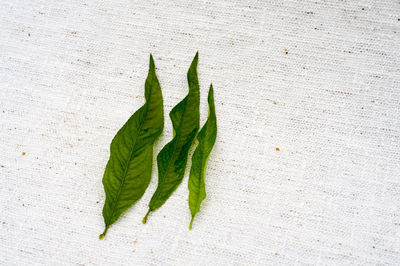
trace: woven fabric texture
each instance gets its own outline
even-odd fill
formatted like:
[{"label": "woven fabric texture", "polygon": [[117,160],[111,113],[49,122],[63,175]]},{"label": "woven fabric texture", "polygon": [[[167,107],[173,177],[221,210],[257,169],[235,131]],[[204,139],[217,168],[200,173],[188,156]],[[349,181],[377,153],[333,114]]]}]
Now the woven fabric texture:
[{"label": "woven fabric texture", "polygon": [[[0,8],[0,265],[397,265],[400,257],[400,2],[392,0],[370,0],[206,1],[70,0],[66,1],[24,0],[1,0]],[[104,228],[102,209],[105,198],[101,180],[109,154],[109,144],[119,128],[144,102],[144,84],[148,69],[149,53],[153,54],[164,97],[165,129],[155,147],[154,157],[172,137],[172,128],[168,113],[187,93],[186,72],[197,50],[199,53],[199,79],[201,87],[201,126],[207,118],[207,95],[209,84],[213,82],[218,123],[218,137],[207,168],[206,183],[207,196],[194,222],[192,231],[188,230],[190,219],[187,184],[190,159],[183,183],[159,210],[151,214],[145,226],[141,222],[157,183],[157,167],[155,163],[151,183],[142,199],[112,226],[104,240],[97,239]]]}]

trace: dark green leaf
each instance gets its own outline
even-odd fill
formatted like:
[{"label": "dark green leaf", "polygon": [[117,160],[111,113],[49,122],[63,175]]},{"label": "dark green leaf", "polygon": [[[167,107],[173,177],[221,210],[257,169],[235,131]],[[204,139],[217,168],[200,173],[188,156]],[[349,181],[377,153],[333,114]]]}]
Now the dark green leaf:
[{"label": "dark green leaf", "polygon": [[155,67],[153,58],[150,54],[150,63],[148,75],[145,84],[145,104],[133,114],[123,127],[118,132],[112,141],[110,148],[110,157],[105,170],[103,181],[106,197],[103,211],[103,215],[105,223],[105,231],[100,236],[100,240],[104,237],[109,227],[118,219],[120,215],[141,198],[149,184],[151,177],[153,154],[153,145],[155,141],[162,132],[164,123],[163,106],[163,100],[160,85],[155,72]]},{"label": "dark green leaf", "polygon": [[170,113],[170,117],[173,125],[174,137],[160,152],[157,157],[158,169],[158,186],[149,204],[149,210],[143,220],[143,224],[146,222],[148,214],[162,206],[165,202],[181,183],[184,176],[188,152],[191,145],[199,128],[199,105],[200,101],[199,92],[199,86],[197,74],[197,70],[198,54],[196,54],[187,74],[189,89],[189,93],[179,104],[174,107]]},{"label": "dark green leaf", "polygon": [[196,214],[199,212],[201,203],[206,197],[205,186],[205,173],[208,159],[215,142],[217,133],[217,126],[214,102],[213,89],[211,84],[209,91],[208,97],[209,111],[208,118],[202,129],[200,131],[197,137],[198,145],[192,157],[192,163],[189,178],[188,189],[189,187],[189,205],[192,217],[189,227],[191,231],[193,221]]}]

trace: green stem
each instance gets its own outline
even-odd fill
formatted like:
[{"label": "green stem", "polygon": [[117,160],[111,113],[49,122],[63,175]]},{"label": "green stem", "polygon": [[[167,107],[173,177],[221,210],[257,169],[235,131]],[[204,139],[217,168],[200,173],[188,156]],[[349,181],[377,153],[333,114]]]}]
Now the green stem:
[{"label": "green stem", "polygon": [[190,222],[189,229],[190,231],[192,229],[192,225],[194,218],[194,216],[192,216],[192,218]]},{"label": "green stem", "polygon": [[99,239],[102,240],[105,236],[108,230],[108,226],[107,226],[102,234],[99,235]]},{"label": "green stem", "polygon": [[151,211],[150,209],[149,209],[142,221],[143,225],[144,224],[147,222],[147,218],[149,214]]}]

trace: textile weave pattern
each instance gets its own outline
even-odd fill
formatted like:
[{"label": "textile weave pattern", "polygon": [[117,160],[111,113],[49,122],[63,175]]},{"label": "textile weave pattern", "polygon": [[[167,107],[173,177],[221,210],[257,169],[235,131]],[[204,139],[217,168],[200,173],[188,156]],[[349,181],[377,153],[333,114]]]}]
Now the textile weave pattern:
[{"label": "textile weave pattern", "polygon": [[[251,1],[247,0],[195,1],[87,0],[47,1],[1,0],[0,8],[0,265],[397,265],[400,257],[400,2],[391,0],[325,0]],[[164,131],[154,148],[154,157],[172,137],[172,126],[167,114],[187,93],[186,72],[196,51],[200,51],[198,69],[201,93],[201,127],[207,119],[207,94],[209,83],[213,83],[218,124],[218,136],[207,167],[206,178],[207,195],[195,220],[192,231],[188,230],[190,219],[187,185],[192,148],[183,182],[166,203],[150,217],[146,226],[141,223],[157,185],[157,165],[154,158],[152,181],[142,199],[112,226],[104,240],[97,239],[105,226],[101,212],[105,197],[101,181],[109,153],[109,144],[120,127],[144,102],[144,84],[148,68],[149,53],[153,54],[164,98],[165,122]]]}]

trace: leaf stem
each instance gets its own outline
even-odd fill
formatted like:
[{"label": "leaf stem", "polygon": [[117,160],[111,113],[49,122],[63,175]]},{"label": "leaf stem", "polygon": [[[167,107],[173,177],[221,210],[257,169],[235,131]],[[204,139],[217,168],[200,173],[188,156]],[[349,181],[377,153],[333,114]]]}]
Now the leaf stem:
[{"label": "leaf stem", "polygon": [[192,216],[189,227],[189,231],[190,230],[192,229],[192,225],[194,218],[194,216]]},{"label": "leaf stem", "polygon": [[150,209],[149,209],[142,221],[143,225],[144,224],[147,222],[147,218],[149,214],[151,211]]},{"label": "leaf stem", "polygon": [[102,240],[105,236],[108,230],[108,227],[106,227],[103,233],[99,235],[99,239]]}]

